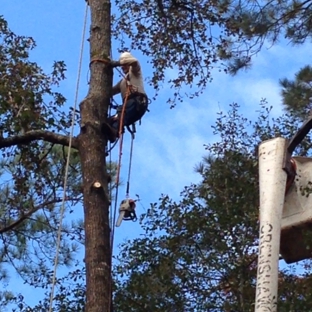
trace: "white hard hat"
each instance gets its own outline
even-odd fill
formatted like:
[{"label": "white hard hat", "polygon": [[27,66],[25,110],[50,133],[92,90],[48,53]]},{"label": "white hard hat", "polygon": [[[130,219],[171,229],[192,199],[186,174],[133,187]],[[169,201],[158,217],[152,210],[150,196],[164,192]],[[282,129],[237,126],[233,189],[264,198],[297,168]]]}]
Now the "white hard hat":
[{"label": "white hard hat", "polygon": [[130,57],[131,59],[132,56],[130,52],[125,52],[121,53],[119,60],[121,61],[122,60],[126,59]]}]

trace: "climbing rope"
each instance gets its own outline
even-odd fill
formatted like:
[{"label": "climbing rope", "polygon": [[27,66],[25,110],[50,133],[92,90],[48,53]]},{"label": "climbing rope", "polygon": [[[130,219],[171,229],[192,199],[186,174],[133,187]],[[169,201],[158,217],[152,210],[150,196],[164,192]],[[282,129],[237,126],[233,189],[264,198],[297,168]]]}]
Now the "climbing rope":
[{"label": "climbing rope", "polygon": [[135,132],[131,133],[131,143],[130,150],[129,163],[128,172],[127,183],[126,194],[126,198],[129,198],[130,186],[130,180],[132,164],[133,147],[134,140],[135,136],[134,133]]},{"label": "climbing rope", "polygon": [[[112,162],[112,154],[111,152],[112,150],[116,145],[118,141],[117,140],[113,143],[109,142],[109,148],[106,154],[109,154],[110,173],[110,175],[112,177],[112,169],[113,171]],[[109,187],[109,197],[110,205],[108,206],[111,206],[111,203],[113,195],[112,196],[113,182],[112,184],[113,179],[111,178],[110,180]],[[110,229],[112,229],[113,223],[113,217],[111,211],[109,214],[109,223]],[[109,114],[107,115],[111,116],[112,114],[111,112],[113,107],[112,102],[114,100],[112,96],[111,98],[111,102],[109,106]],[[112,61],[112,47],[111,45],[110,52],[110,58]],[[111,241],[111,238],[110,239]],[[112,258],[112,255],[111,256]]]},{"label": "climbing rope", "polygon": [[[112,144],[113,143],[109,143],[109,148],[107,152],[106,151],[106,155],[109,155],[110,175],[110,177],[111,177],[112,177],[112,153],[111,152],[114,146],[116,145],[117,141],[117,140]],[[109,186],[109,200],[111,204],[112,196],[112,188],[113,184],[112,183],[112,179],[113,178],[110,178]],[[110,212],[109,220],[110,228],[112,228],[113,217],[111,213]],[[109,116],[111,116],[111,106],[110,104],[109,111]]]},{"label": "climbing rope", "polygon": [[[111,235],[110,239],[111,259],[113,259],[113,251],[114,237],[116,221],[117,208],[118,200],[119,180],[120,176],[121,161],[122,157],[123,137],[123,123],[126,105],[130,91],[130,87],[128,86],[125,99],[123,104],[120,121],[119,126],[119,157],[117,166],[116,179],[115,186],[116,184],[116,189],[112,219],[111,226]],[[112,279],[109,284],[109,286],[111,295],[108,301],[108,310],[111,310],[112,290]]]},{"label": "climbing rope", "polygon": [[82,61],[83,52],[85,37],[87,20],[88,10],[88,4],[87,2],[85,11],[83,29],[82,33],[82,37],[79,60],[78,69],[77,81],[75,95],[73,113],[72,111],[71,129],[69,139],[68,151],[65,169],[65,174],[63,188],[63,194],[60,213],[60,219],[59,226],[57,234],[56,249],[56,253],[54,261],[54,266],[52,280],[51,292],[50,297],[49,312],[52,312],[53,301],[55,285],[56,281],[56,275],[60,246],[61,241],[62,223],[64,217],[65,209],[66,191],[68,178],[68,174],[70,162],[70,155],[72,144],[73,135],[75,122],[75,116],[78,99],[79,86],[81,73]]},{"label": "climbing rope", "polygon": [[130,87],[128,86],[125,99],[123,105],[121,113],[120,121],[119,126],[119,156],[117,165],[116,180],[116,188],[114,208],[113,215],[113,222],[111,232],[111,255],[113,255],[113,247],[115,228],[116,218],[117,212],[118,196],[120,173],[122,156],[123,140],[123,124],[125,112],[126,105],[130,92]]}]

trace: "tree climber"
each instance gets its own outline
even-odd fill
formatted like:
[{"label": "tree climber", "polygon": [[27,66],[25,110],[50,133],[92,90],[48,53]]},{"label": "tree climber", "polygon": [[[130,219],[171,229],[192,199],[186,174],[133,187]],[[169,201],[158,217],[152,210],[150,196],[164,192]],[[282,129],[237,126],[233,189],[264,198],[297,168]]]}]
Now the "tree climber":
[{"label": "tree climber", "polygon": [[122,126],[130,126],[143,117],[147,109],[148,103],[148,99],[144,89],[142,72],[141,67],[137,59],[132,56],[128,51],[121,54],[119,61],[113,63],[116,66],[121,66],[124,76],[112,89],[112,97],[120,92],[123,105],[118,106],[116,114],[110,117],[108,121],[115,131],[116,137],[110,136],[109,139],[112,143],[116,140],[121,120],[122,111],[124,108],[124,116]]}]

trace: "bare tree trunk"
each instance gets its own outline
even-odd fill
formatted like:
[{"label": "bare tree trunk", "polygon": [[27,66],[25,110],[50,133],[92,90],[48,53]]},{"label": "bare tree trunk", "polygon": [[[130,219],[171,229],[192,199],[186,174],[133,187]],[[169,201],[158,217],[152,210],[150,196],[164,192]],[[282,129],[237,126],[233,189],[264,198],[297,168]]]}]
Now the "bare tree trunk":
[{"label": "bare tree trunk", "polygon": [[[105,156],[105,148],[107,141],[101,130],[103,122],[105,122],[108,108],[110,101],[110,93],[112,82],[112,68],[104,63],[98,61],[92,63],[90,71],[91,76],[90,81],[89,91],[87,96],[80,105],[81,119],[81,131],[79,137],[79,150],[81,159],[83,180],[84,208],[85,226],[85,252],[86,274],[86,312],[106,312],[111,310],[111,264],[109,214],[109,199],[107,195],[108,183],[108,179]],[[91,11],[90,50],[90,59],[106,59],[110,55],[111,45],[110,4],[110,0],[89,0],[89,4]]]}]

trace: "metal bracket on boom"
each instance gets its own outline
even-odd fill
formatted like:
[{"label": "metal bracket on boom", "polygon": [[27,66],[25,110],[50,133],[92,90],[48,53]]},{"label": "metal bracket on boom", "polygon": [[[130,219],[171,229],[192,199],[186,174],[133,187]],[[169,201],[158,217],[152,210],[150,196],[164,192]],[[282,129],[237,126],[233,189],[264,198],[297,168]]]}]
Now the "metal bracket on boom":
[{"label": "metal bracket on boom", "polygon": [[312,128],[312,116],[308,118],[299,129],[297,132],[290,141],[288,145],[288,151],[291,155],[295,149],[302,141]]},{"label": "metal bracket on boom", "polygon": [[288,144],[287,151],[284,161],[283,168],[286,171],[287,175],[287,180],[286,193],[288,192],[289,188],[293,183],[296,175],[296,167],[294,162],[291,158],[293,153],[295,149],[303,140],[312,128],[312,116],[307,119],[299,129],[296,134],[292,137]]},{"label": "metal bracket on boom", "polygon": [[312,250],[306,240],[306,235],[310,236],[312,228],[312,213],[311,208],[312,200],[308,193],[311,191],[303,191],[308,189],[312,178],[311,170],[312,166],[312,159],[307,157],[292,157],[292,154],[296,148],[305,138],[312,128],[312,117],[310,116],[303,124],[288,143],[287,149],[284,158],[283,168],[287,174],[287,178],[282,220],[281,232],[280,251],[281,254],[286,263],[291,263],[312,257]]},{"label": "metal bracket on boom", "polygon": [[135,205],[135,200],[129,199],[124,199],[123,201],[122,199],[119,209],[119,214],[118,219],[116,223],[116,227],[118,227],[120,226],[122,221],[126,221],[130,220],[134,222],[138,219],[137,218],[135,211],[136,203]]}]

